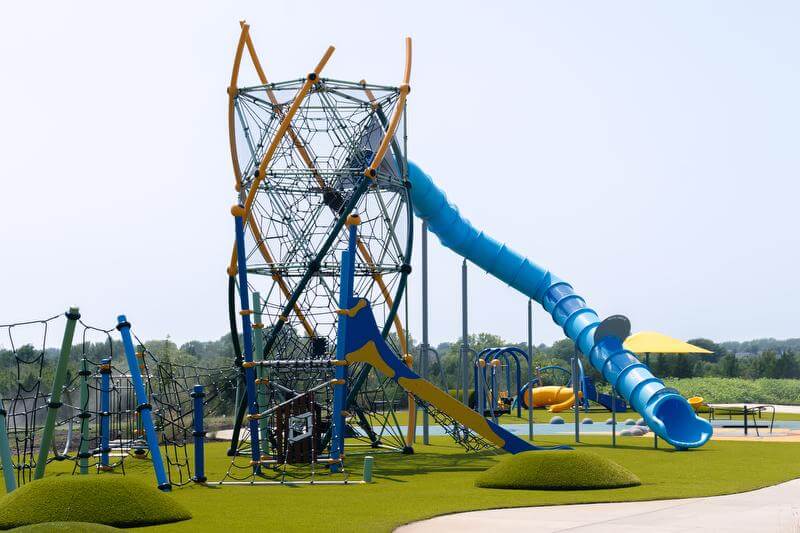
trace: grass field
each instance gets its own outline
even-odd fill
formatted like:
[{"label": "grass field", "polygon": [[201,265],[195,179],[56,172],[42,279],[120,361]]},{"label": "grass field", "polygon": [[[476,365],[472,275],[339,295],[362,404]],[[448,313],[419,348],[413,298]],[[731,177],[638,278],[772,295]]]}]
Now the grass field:
[{"label": "grass field", "polygon": [[[375,453],[374,483],[343,486],[190,486],[174,489],[170,496],[186,506],[195,517],[189,521],[152,527],[146,530],[170,532],[245,531],[255,527],[281,531],[308,531],[315,530],[361,532],[389,531],[403,523],[451,512],[503,507],[695,497],[745,491],[800,477],[800,443],[769,443],[712,441],[699,450],[676,452],[669,449],[654,450],[650,438],[621,437],[617,448],[608,447],[608,438],[585,436],[582,447],[615,461],[638,476],[642,486],[621,489],[576,491],[540,491],[483,489],[474,487],[476,476],[499,461],[500,456],[492,454],[466,454],[445,438],[433,438],[431,446],[417,445],[414,456],[380,452]],[[220,480],[230,461],[225,455],[226,442],[207,444],[207,469],[209,480]],[[126,474],[154,484],[152,471],[147,461],[127,460]],[[354,451],[347,456],[353,479],[360,479],[364,453]],[[51,463],[47,473],[71,472],[71,464]],[[537,444],[570,443],[570,437],[564,436],[537,440]]]},{"label": "grass field", "polygon": [[[570,410],[559,413],[551,413],[544,409],[534,409],[534,423],[548,423],[553,416],[560,416],[568,423],[574,422],[574,411]],[[611,412],[603,410],[590,410],[590,412],[580,412],[579,419],[590,418],[596,423],[603,423],[611,417]],[[523,410],[521,419],[513,415],[514,410],[511,415],[504,415],[498,418],[502,424],[528,424],[528,419],[527,411]],[[800,421],[800,414],[788,413],[777,413],[774,421]],[[629,418],[636,420],[641,417],[638,413],[629,410],[625,412],[617,413],[617,420],[618,424]],[[408,411],[397,411],[396,415],[401,427],[408,423]],[[720,420],[728,420],[728,416],[720,411],[716,417]],[[771,413],[765,413],[760,420],[768,422],[771,418]],[[422,412],[417,415],[417,425],[422,426]],[[737,422],[742,420],[742,415],[733,415],[732,419]],[[707,413],[701,413],[700,417],[707,418]]]}]

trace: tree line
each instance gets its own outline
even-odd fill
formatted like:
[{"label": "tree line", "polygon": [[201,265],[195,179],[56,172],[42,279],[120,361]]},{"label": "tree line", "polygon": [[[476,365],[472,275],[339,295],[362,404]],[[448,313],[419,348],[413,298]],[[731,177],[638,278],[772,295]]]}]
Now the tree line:
[{"label": "tree line", "polygon": [[[706,338],[698,338],[687,341],[713,353],[704,355],[685,355],[653,354],[650,358],[650,365],[655,375],[666,378],[716,377],[800,379],[800,338],[781,340],[771,339],[758,339],[740,342],[733,341],[718,343]],[[29,391],[41,377],[43,392],[48,392],[58,355],[58,348],[46,348],[39,363],[41,351],[28,344],[13,350],[0,346],[0,390],[5,396],[18,386]],[[212,368],[232,365],[234,350],[231,335],[227,333],[216,340],[194,340],[178,345],[170,339],[146,341],[146,347],[161,361]],[[439,355],[438,361],[431,352],[429,371],[438,383],[443,375],[450,388],[458,382],[462,340],[459,338],[451,342],[444,342],[435,347]],[[71,376],[77,375],[80,359],[85,356],[93,362],[112,355],[114,365],[126,372],[127,366],[120,341],[81,343],[73,346],[70,361]],[[549,345],[539,344],[533,347],[533,362],[535,366],[559,365],[568,369],[576,348],[570,339],[561,339]],[[469,347],[476,352],[492,347],[515,346],[527,351],[526,342],[512,343],[490,332],[469,335]],[[419,344],[413,337],[408,343],[415,358],[415,368],[420,371]],[[590,365],[584,365],[585,372],[596,378],[601,378]],[[397,345],[392,333],[391,343]]]}]

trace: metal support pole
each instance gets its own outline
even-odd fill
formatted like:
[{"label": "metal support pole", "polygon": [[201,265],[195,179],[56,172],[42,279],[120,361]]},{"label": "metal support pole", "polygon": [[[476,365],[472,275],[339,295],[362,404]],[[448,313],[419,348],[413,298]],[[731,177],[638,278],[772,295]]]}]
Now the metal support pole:
[{"label": "metal support pole", "polygon": [[533,378],[533,326],[532,303],[531,299],[528,299],[527,306],[527,325],[528,373],[527,388],[529,396],[528,407],[528,418],[529,440],[533,440],[533,390],[532,386]]},{"label": "metal support pole", "polygon": [[193,386],[193,391],[190,395],[193,400],[193,422],[194,456],[195,476],[192,478],[195,483],[203,483],[207,480],[204,470],[204,444],[206,433],[204,429],[204,399],[205,395],[203,386],[198,384]]},{"label": "metal support pole", "polygon": [[152,405],[149,403],[133,344],[130,329],[130,324],[124,315],[119,315],[117,328],[121,334],[123,345],[136,398],[137,404],[136,410],[139,412],[144,429],[150,455],[159,489],[163,491],[170,491],[171,487],[165,471],[160,448],[152,417]]},{"label": "metal support pole", "polygon": [[[254,358],[260,360],[264,359],[264,341],[262,331],[264,326],[262,322],[261,300],[259,291],[252,294],[254,322],[252,326],[254,330]],[[261,412],[267,408],[268,399],[266,386],[267,382],[268,370],[262,366],[257,366],[257,390],[258,412]],[[264,454],[269,456],[269,442],[268,435],[269,419],[265,417],[259,420],[260,432],[260,440],[262,444]]]},{"label": "metal support pole", "polygon": [[[335,367],[335,378],[332,420],[333,427],[330,444],[330,456],[333,461],[338,461],[331,464],[331,472],[338,472],[342,470],[341,459],[344,454],[345,412],[347,395],[347,365],[340,364]],[[349,310],[354,304],[353,290],[354,286],[357,229],[360,222],[359,217],[354,214],[347,217],[348,241],[348,248],[341,255],[339,310]],[[346,345],[348,321],[343,319],[340,314],[337,324],[337,341],[336,360],[343,363],[347,360]]]},{"label": "metal support pole", "polygon": [[[428,381],[428,367],[429,363],[428,350],[429,343],[428,289],[428,253],[427,238],[428,234],[427,223],[424,219],[422,222],[421,241],[422,253],[422,344],[420,348],[421,352],[421,377]],[[424,445],[430,445],[429,428],[429,415],[427,410],[423,409],[422,423],[423,441]]]},{"label": "metal support pole", "polygon": [[56,418],[58,411],[62,404],[61,399],[62,391],[66,378],[68,362],[77,321],[80,317],[78,307],[71,307],[66,314],[67,321],[52,386],[39,452],[34,475],[34,479],[39,479],[43,477],[46,469],[48,455],[53,441]]},{"label": "metal support pole", "polygon": [[472,366],[468,363],[469,347],[468,318],[468,298],[467,293],[468,289],[467,270],[467,263],[465,258],[462,262],[461,272],[462,284],[462,336],[461,359],[462,377],[461,375],[462,387],[462,403],[469,406],[469,371]]},{"label": "metal support pole", "polygon": [[0,462],[2,465],[5,488],[7,494],[15,490],[17,486],[16,482],[15,473],[8,437],[6,420],[7,412],[0,398]]},{"label": "metal support pole", "polygon": [[89,368],[88,360],[84,357],[81,362],[81,369],[79,373],[81,378],[80,385],[80,411],[79,415],[80,423],[80,432],[81,438],[78,453],[80,473],[84,475],[88,474],[88,461],[91,456],[89,449],[90,435],[90,422],[91,414],[89,410],[89,388],[88,381],[92,374]]},{"label": "metal support pole", "polygon": [[574,400],[575,431],[575,442],[580,443],[580,431],[579,412],[580,404],[579,406],[580,379],[578,379],[578,372],[577,351],[572,360],[572,376]]},{"label": "metal support pole", "polygon": [[261,460],[260,438],[260,430],[258,416],[258,405],[255,381],[255,369],[253,365],[253,336],[250,316],[247,271],[247,258],[244,240],[244,206],[238,205],[233,207],[231,211],[234,216],[235,224],[238,273],[240,303],[240,311],[242,327],[244,358],[243,364],[247,405],[249,432],[250,430],[251,465],[254,474],[260,473]]},{"label": "metal support pole", "polygon": [[103,358],[101,362],[99,370],[101,378],[100,393],[100,446],[101,458],[99,468],[102,471],[111,470],[109,458],[110,448],[110,418],[111,358]]},{"label": "metal support pole", "polygon": [[612,386],[611,392],[612,414],[612,447],[616,447],[616,406],[617,396],[616,389]]}]

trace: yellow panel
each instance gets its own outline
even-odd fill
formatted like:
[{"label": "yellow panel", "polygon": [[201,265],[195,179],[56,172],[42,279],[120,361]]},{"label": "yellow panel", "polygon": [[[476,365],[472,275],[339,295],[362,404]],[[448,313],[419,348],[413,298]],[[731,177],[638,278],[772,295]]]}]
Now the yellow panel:
[{"label": "yellow panel", "polygon": [[676,354],[711,354],[713,352],[657,332],[639,332],[628,337],[623,344],[624,348],[630,351],[638,354],[653,353]]}]

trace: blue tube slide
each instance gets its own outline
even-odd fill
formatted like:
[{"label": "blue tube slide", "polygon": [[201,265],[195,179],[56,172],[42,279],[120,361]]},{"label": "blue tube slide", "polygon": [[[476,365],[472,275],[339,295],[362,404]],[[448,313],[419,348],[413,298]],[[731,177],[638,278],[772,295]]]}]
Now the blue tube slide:
[{"label": "blue tube slide", "polygon": [[572,286],[476,228],[460,214],[457,207],[449,202],[444,192],[415,163],[409,162],[409,176],[414,211],[417,216],[427,221],[429,230],[436,234],[443,245],[542,305],[591,363],[602,375],[643,418],[649,427],[660,437],[678,449],[696,448],[705,444],[712,435],[712,428],[709,422],[697,416],[686,400],[676,391],[667,387],[651,373],[648,367],[622,346],[624,340],[611,335],[595,339],[595,333],[601,322],[596,312],[587,306],[584,299],[575,293]]}]

